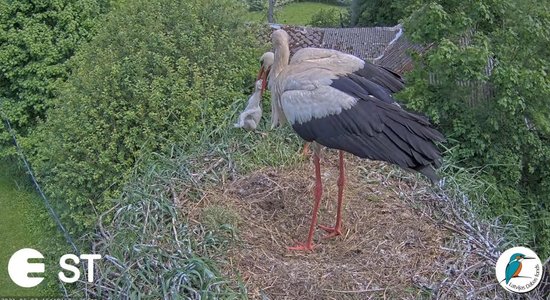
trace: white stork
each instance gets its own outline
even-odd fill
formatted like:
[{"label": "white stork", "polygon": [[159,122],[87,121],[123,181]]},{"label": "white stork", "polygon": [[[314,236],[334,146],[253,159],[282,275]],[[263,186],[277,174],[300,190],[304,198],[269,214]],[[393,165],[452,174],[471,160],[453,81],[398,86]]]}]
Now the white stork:
[{"label": "white stork", "polygon": [[274,63],[270,71],[261,68],[260,74],[264,80],[269,75],[269,86],[272,96],[272,107],[276,118],[272,125],[282,124],[287,121],[301,138],[313,144],[316,181],[314,204],[307,242],[288,249],[293,250],[313,250],[313,235],[317,220],[317,215],[322,194],[322,187],[319,156],[321,145],[339,150],[338,206],[335,226],[318,226],[329,233],[326,237],[334,237],[340,235],[342,231],[341,215],[345,182],[344,159],[344,150],[359,157],[389,162],[405,169],[417,171],[425,175],[433,182],[437,180],[434,167],[439,167],[441,155],[434,143],[444,140],[442,134],[430,127],[430,123],[424,118],[401,109],[392,98],[392,93],[403,89],[403,81],[398,75],[384,68],[366,62],[354,56],[327,49],[306,48],[296,52],[289,64],[289,35],[283,30],[275,30],[272,35],[272,40],[275,51]]}]

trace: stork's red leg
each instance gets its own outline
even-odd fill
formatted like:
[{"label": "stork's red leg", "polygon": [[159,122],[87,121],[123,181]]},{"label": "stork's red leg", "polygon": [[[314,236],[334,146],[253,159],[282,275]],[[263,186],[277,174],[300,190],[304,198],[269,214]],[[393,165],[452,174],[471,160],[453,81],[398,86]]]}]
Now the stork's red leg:
[{"label": "stork's red leg", "polygon": [[310,150],[310,145],[309,147],[310,143],[308,142],[307,141],[304,145],[302,152],[302,155],[305,157],[309,156]]},{"label": "stork's red leg", "polygon": [[343,194],[345,183],[345,174],[344,157],[344,153],[341,149],[339,152],[339,176],[337,184],[338,184],[338,203],[337,212],[336,223],[334,227],[319,225],[320,228],[328,232],[328,234],[323,238],[331,238],[342,234],[342,221],[341,216],[342,218],[343,198]]},{"label": "stork's red leg", "polygon": [[307,241],[305,244],[300,244],[296,246],[292,247],[288,247],[289,250],[307,250],[309,251],[313,250],[313,236],[315,228],[316,228],[318,211],[319,210],[320,202],[322,195],[322,185],[320,168],[320,164],[319,151],[314,151],[314,159],[316,180],[314,196],[315,197],[311,224],[309,230]]}]

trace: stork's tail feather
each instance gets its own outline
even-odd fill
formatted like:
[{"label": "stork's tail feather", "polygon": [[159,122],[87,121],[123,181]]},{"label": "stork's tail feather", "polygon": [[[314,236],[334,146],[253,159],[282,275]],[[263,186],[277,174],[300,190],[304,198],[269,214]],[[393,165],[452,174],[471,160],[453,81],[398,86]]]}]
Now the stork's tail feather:
[{"label": "stork's tail feather", "polygon": [[434,168],[430,165],[425,165],[423,166],[415,167],[414,170],[426,176],[431,182],[431,183],[435,185],[440,179],[440,178],[436,173]]}]

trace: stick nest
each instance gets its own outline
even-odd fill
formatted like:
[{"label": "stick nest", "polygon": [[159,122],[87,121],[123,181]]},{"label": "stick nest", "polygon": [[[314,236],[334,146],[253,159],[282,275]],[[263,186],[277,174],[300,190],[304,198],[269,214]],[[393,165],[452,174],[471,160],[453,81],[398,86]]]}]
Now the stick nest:
[{"label": "stick nest", "polygon": [[[198,223],[207,215],[203,212],[210,207],[219,207],[238,216],[237,229],[238,241],[228,248],[224,274],[243,281],[250,299],[415,299],[420,297],[444,299],[471,299],[514,298],[499,286],[494,278],[494,267],[503,239],[498,236],[499,226],[477,222],[466,197],[457,202],[441,191],[437,192],[413,174],[400,171],[384,163],[357,159],[348,154],[347,162],[343,236],[329,240],[322,239],[325,232],[317,228],[314,238],[315,248],[313,252],[290,251],[285,248],[305,241],[309,227],[313,200],[312,195],[314,181],[312,163],[306,162],[287,169],[267,168],[237,178],[207,192],[194,212]],[[334,151],[326,151],[321,165],[324,190],[318,224],[334,225],[337,202],[338,159]]]}]

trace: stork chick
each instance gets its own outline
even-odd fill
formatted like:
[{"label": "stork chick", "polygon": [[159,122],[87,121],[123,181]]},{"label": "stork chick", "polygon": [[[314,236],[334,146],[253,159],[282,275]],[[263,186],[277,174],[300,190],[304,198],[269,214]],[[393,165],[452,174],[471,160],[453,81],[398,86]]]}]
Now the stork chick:
[{"label": "stork chick", "polygon": [[240,114],[238,122],[233,125],[237,128],[243,128],[247,130],[255,130],[258,125],[260,120],[262,116],[262,111],[260,103],[262,98],[264,81],[261,79],[256,81],[254,93],[250,97],[247,105],[244,111]]}]

